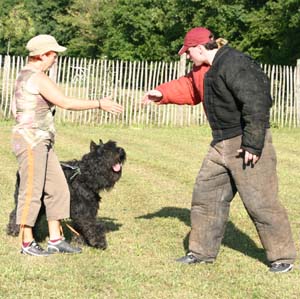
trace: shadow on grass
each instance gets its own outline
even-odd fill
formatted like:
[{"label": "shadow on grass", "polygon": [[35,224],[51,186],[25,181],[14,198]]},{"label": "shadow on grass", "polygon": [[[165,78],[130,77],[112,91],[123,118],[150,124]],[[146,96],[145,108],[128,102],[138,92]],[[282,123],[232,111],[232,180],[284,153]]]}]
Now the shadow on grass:
[{"label": "shadow on grass", "polygon": [[[47,222],[45,216],[42,216],[37,223],[35,228],[34,229],[34,235],[37,242],[41,242],[45,240],[48,236],[48,229]],[[106,233],[108,233],[119,230],[122,225],[123,224],[115,223],[116,219],[109,218],[105,217],[100,217],[96,219],[103,224],[106,230]],[[72,221],[63,221],[62,224],[63,233],[66,240],[71,241],[75,235],[71,230],[66,224],[70,225],[73,228]]]},{"label": "shadow on grass", "polygon": [[[268,264],[265,253],[264,249],[258,247],[252,239],[242,231],[238,229],[232,221],[228,221],[223,239],[222,244],[227,247],[240,252],[244,254],[265,264]],[[159,217],[160,218],[176,218],[183,222],[186,226],[191,226],[190,219],[190,210],[181,208],[173,207],[165,207],[160,210],[154,213],[149,214],[137,217],[137,219],[151,219]],[[188,244],[189,234],[187,234],[183,241],[183,244],[186,251],[188,251]]]}]

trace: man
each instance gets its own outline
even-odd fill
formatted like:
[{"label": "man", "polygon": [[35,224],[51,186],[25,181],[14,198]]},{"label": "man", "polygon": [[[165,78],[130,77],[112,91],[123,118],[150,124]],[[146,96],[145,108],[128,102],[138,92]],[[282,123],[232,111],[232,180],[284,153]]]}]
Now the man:
[{"label": "man", "polygon": [[[201,91],[201,82],[197,82],[190,76],[166,83],[147,93],[144,98],[144,103],[151,101],[161,103],[172,102],[168,98],[172,97],[172,88],[176,90],[175,94],[177,98],[187,99],[186,92],[190,95],[191,99],[203,96],[203,103],[212,132],[213,139],[209,150],[196,179],[193,192],[191,214],[191,229],[188,254],[176,261],[187,264],[202,263],[212,263],[216,258],[220,247],[229,213],[230,203],[237,191],[238,192],[248,213],[255,225],[270,264],[270,271],[279,273],[291,271],[296,257],[296,253],[290,226],[286,212],[278,200],[278,186],[276,170],[276,154],[273,148],[269,122],[269,115],[272,102],[270,91],[270,83],[266,75],[259,66],[248,56],[228,46],[219,47],[208,29],[199,27],[190,30],[186,35],[183,46],[179,52],[179,56],[186,52],[188,58],[192,60],[195,68],[206,68],[203,87]],[[182,89],[178,88],[180,80]]]}]

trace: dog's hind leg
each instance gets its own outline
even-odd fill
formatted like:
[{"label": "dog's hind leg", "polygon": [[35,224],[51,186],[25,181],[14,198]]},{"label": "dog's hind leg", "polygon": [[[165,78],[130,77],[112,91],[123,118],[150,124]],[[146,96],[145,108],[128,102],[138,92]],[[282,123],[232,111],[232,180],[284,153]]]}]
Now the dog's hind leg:
[{"label": "dog's hind leg", "polygon": [[15,206],[13,210],[11,212],[9,216],[9,223],[7,224],[7,228],[6,230],[7,234],[13,236],[19,236],[20,226],[16,224],[16,218],[17,206],[19,190],[20,178],[18,172],[16,174],[16,179],[14,196],[14,200]]},{"label": "dog's hind leg", "polygon": [[8,235],[15,236],[19,236],[20,226],[16,224],[16,209],[15,209],[13,210],[12,210],[9,216],[9,223],[7,225],[6,232]]}]

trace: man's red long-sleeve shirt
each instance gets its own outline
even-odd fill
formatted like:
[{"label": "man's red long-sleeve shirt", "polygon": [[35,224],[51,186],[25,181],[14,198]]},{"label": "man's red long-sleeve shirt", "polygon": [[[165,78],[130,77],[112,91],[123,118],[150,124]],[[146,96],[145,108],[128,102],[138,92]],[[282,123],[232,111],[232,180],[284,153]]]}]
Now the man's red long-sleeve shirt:
[{"label": "man's red long-sleeve shirt", "polygon": [[204,93],[204,77],[205,73],[209,70],[210,66],[208,65],[202,65],[198,67],[194,66],[191,72],[186,75],[179,78],[160,85],[155,88],[155,89],[160,91],[163,95],[163,97],[159,104],[174,104],[183,105],[185,104],[190,105],[194,105],[198,104],[203,101]]}]

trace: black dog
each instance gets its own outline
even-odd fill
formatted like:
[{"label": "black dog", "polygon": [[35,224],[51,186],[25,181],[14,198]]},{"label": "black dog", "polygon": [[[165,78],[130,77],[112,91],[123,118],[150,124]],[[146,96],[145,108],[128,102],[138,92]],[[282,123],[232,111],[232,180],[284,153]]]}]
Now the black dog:
[{"label": "black dog", "polygon": [[[100,200],[99,192],[103,190],[110,190],[120,178],[122,174],[122,165],[126,159],[126,154],[124,148],[117,147],[116,142],[112,141],[104,143],[100,140],[99,146],[91,140],[90,147],[90,152],[84,155],[81,160],[74,160],[66,162],[61,162],[62,167],[68,183],[71,197],[70,208],[70,216],[73,228],[80,234],[80,238],[87,244],[93,247],[103,249],[107,248],[107,243],[105,233],[105,228],[103,224],[97,220],[97,216]],[[16,206],[10,214],[9,221],[7,228],[7,234],[15,236],[19,235],[19,225],[16,225]],[[15,195],[15,202],[17,205],[18,191],[18,186],[19,178],[17,174],[17,179]]]}]

